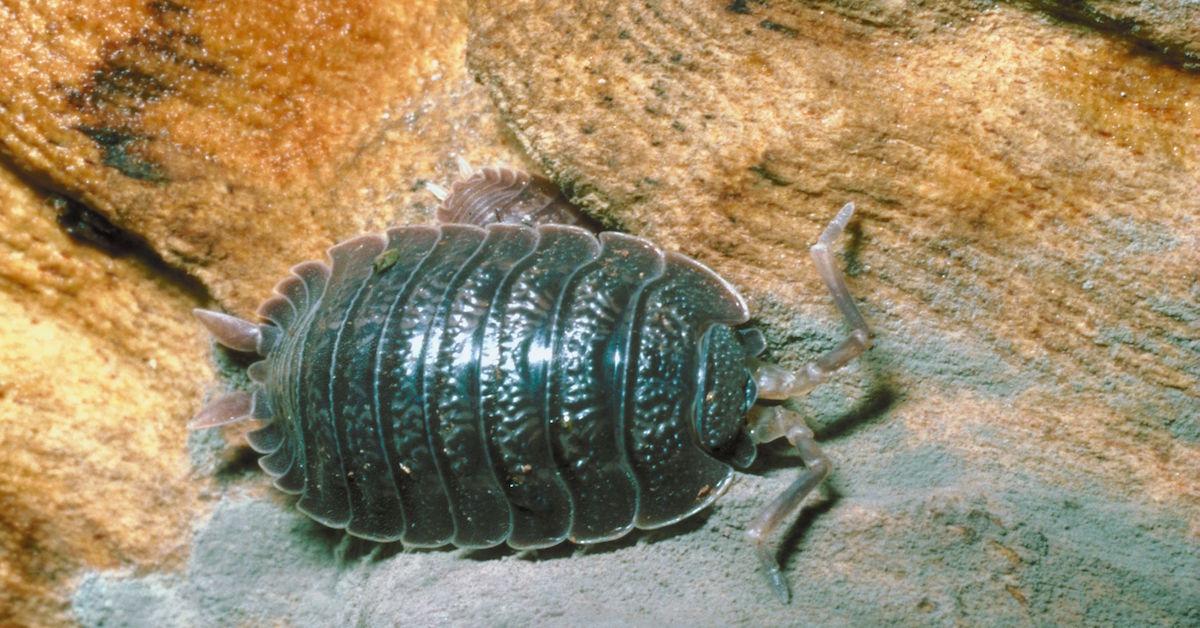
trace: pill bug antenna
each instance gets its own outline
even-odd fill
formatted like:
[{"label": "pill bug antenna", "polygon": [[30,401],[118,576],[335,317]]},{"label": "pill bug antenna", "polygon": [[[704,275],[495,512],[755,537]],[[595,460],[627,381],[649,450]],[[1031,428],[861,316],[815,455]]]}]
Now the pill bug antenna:
[{"label": "pill bug antenna", "polygon": [[193,309],[193,316],[208,330],[221,345],[237,351],[248,352],[257,352],[262,335],[261,327],[254,323],[216,311],[201,309]]},{"label": "pill bug antenna", "polygon": [[[192,313],[218,343],[232,350],[250,353],[266,354],[278,330],[215,311],[195,308]],[[251,392],[237,391],[219,397],[207,403],[187,425],[189,430],[201,430],[253,418],[254,412],[254,398]]]},{"label": "pill bug antenna", "polygon": [[450,191],[443,186],[437,183],[428,181],[424,183],[424,188],[441,202],[444,202],[450,195]]},{"label": "pill bug antenna", "polygon": [[252,394],[244,391],[237,391],[220,397],[206,404],[194,418],[187,424],[187,429],[193,431],[205,429],[233,423],[252,418],[253,404]]},{"label": "pill bug antenna", "polygon": [[855,208],[854,203],[846,203],[823,232],[810,250],[816,268],[851,331],[834,349],[803,366],[799,371],[792,371],[776,365],[763,363],[756,367],[755,377],[760,399],[773,400],[783,400],[804,395],[828,379],[831,375],[867,350],[871,344],[871,331],[855,304],[846,284],[844,275],[836,263],[830,247],[838,238],[853,215]]},{"label": "pill bug antenna", "polygon": [[[769,544],[769,540],[784,522],[790,521],[807,496],[823,482],[831,470],[831,463],[820,448],[801,414],[782,406],[754,406],[748,419],[749,436],[758,444],[784,438],[795,448],[804,464],[799,476],[753,520],[746,534],[755,550],[762,568],[778,598],[785,603],[790,600],[791,591],[776,559],[777,548]],[[754,374],[759,398],[766,400],[784,400],[804,395],[868,349],[871,343],[871,332],[849,293],[843,272],[836,264],[830,248],[844,230],[855,210],[854,203],[846,203],[810,249],[812,258],[823,281],[852,331],[834,349],[794,371],[770,364],[757,364]]]},{"label": "pill bug antenna", "polygon": [[468,179],[475,174],[476,171],[469,161],[460,155],[455,157],[455,161],[459,172],[459,177],[462,181]]}]

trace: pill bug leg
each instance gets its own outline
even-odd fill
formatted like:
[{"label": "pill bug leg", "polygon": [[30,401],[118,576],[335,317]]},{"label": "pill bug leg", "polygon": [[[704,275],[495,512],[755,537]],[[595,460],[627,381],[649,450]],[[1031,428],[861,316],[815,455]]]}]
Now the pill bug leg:
[{"label": "pill bug leg", "polygon": [[[764,443],[785,437],[798,452],[804,465],[798,478],[757,516],[746,533],[756,552],[772,588],[785,604],[790,598],[790,590],[777,562],[774,549],[766,542],[784,521],[788,521],[810,493],[824,481],[831,469],[830,462],[816,443],[813,433],[800,414],[780,406],[758,406],[752,409],[748,422],[751,437],[755,443]],[[812,257],[823,280],[852,331],[837,347],[795,372],[770,364],[759,364],[754,374],[759,399],[782,400],[805,394],[871,347],[871,332],[849,293],[844,276],[834,262],[830,246],[842,232],[853,214],[855,205],[848,203],[838,213],[811,249]]]},{"label": "pill bug leg", "polygon": [[768,540],[783,522],[789,521],[807,496],[826,479],[831,469],[831,464],[816,442],[813,433],[798,413],[779,406],[755,408],[752,415],[751,436],[757,442],[767,442],[785,436],[799,454],[804,465],[799,476],[756,517],[746,533],[754,548],[771,587],[782,602],[787,603],[790,598],[790,588],[775,557],[775,548],[768,544]]},{"label": "pill bug leg", "polygon": [[755,375],[759,399],[782,400],[803,395],[828,379],[833,374],[871,347],[871,331],[854,303],[846,284],[844,275],[836,265],[829,247],[843,231],[855,209],[853,203],[847,203],[827,227],[811,250],[811,255],[823,280],[852,331],[837,347],[804,366],[800,371],[793,372],[775,365],[765,364],[758,365]]},{"label": "pill bug leg", "polygon": [[810,250],[811,255],[824,282],[834,298],[836,305],[853,330],[852,337],[857,333],[864,337],[860,342],[863,346],[854,354],[847,357],[847,362],[870,346],[867,340],[870,334],[868,326],[854,303],[846,284],[844,275],[836,265],[833,255],[829,248],[841,234],[855,212],[855,205],[851,202],[844,205],[823,232],[816,243]]}]

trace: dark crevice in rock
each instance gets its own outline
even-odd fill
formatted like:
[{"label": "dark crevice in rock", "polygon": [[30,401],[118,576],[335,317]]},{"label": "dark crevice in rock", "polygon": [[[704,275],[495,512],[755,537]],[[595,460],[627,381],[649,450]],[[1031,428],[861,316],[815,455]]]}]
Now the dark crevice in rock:
[{"label": "dark crevice in rock", "polygon": [[56,221],[74,240],[100,250],[113,257],[130,258],[186,293],[190,297],[201,303],[208,303],[214,300],[207,287],[198,279],[181,269],[170,264],[141,236],[117,226],[99,212],[76,200],[57,193],[47,193],[47,201],[57,212]]},{"label": "dark crevice in rock", "polygon": [[[1084,26],[1129,42],[1140,52],[1151,56],[1170,66],[1191,72],[1200,72],[1200,51],[1189,50],[1187,41],[1174,41],[1160,31],[1153,22],[1107,13],[1093,3],[1082,0],[1023,0],[1021,4],[1060,20]],[[1162,21],[1168,21],[1168,16],[1162,16]]]},{"label": "dark crevice in rock", "polygon": [[125,176],[133,179],[155,183],[165,182],[167,178],[159,165],[140,155],[137,148],[149,142],[147,137],[124,129],[108,127],[95,127],[83,125],[74,127],[93,141],[101,151],[103,164],[116,170]]},{"label": "dark crevice in rock", "polygon": [[4,151],[0,149],[0,168],[5,168],[14,173],[31,188],[41,194],[49,208],[55,212],[55,220],[73,240],[101,251],[114,258],[127,258],[141,265],[153,274],[181,290],[197,303],[211,303],[215,300],[208,288],[197,278],[168,262],[140,235],[114,224],[108,217],[68,194],[46,176],[17,166]]},{"label": "dark crevice in rock", "polygon": [[110,222],[107,218],[75,200],[56,194],[51,194],[48,199],[50,204],[56,211],[56,222],[76,241],[94,247],[113,257],[122,257],[129,253],[136,245],[128,235]]}]

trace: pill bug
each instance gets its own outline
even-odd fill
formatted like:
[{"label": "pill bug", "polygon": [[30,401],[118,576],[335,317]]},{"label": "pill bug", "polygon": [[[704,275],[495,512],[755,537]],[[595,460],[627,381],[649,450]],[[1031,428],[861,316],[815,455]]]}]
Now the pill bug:
[{"label": "pill bug", "polygon": [[437,222],[446,224],[463,223],[483,226],[494,223],[523,224],[529,226],[541,224],[558,224],[579,226],[597,232],[600,227],[592,218],[572,204],[554,183],[542,176],[506,167],[487,167],[476,170],[461,158],[459,162],[460,178],[448,190],[436,185],[429,186],[441,201],[436,213]]},{"label": "pill bug", "polygon": [[748,305],[732,286],[705,265],[636,236],[553,223],[579,211],[543,192],[531,203],[531,176],[496,167],[471,172],[449,189],[430,186],[442,201],[439,216],[474,222],[402,227],[345,241],[328,250],[329,262],[299,263],[257,312],[266,323],[250,322],[217,312],[197,309],[196,316],[223,346],[263,356],[248,369],[252,390],[232,392],[207,404],[189,426],[196,430],[250,418],[263,423],[246,437],[279,490],[299,495],[298,508],[322,524],[371,540],[416,546],[544,548],[563,542],[595,543],[677,522],[710,505],[755,455],[757,444],[785,436],[805,463],[799,477],[746,530],[774,590],[786,602],[790,593],[767,539],[827,475],[830,467],[801,416],[780,406],[756,403],[804,394],[869,347],[871,338],[828,248],[854,213],[852,203],[843,207],[812,249],[818,270],[853,331],[838,347],[794,373],[756,359],[765,346],[761,332],[747,327]]}]

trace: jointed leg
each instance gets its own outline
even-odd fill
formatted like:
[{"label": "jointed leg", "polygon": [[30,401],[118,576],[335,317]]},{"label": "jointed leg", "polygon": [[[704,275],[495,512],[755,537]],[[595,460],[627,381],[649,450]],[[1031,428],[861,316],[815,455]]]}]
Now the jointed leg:
[{"label": "jointed leg", "polygon": [[855,205],[851,202],[843,206],[818,239],[817,243],[811,247],[810,253],[824,282],[834,298],[836,304],[846,320],[855,331],[861,331],[863,335],[869,336],[869,328],[855,305],[847,287],[843,273],[835,264],[833,256],[828,247],[839,237],[855,211]]},{"label": "jointed leg", "polygon": [[808,495],[825,480],[831,469],[831,464],[816,442],[813,433],[798,413],[777,406],[756,408],[757,412],[752,427],[752,436],[756,442],[767,442],[783,435],[797,450],[805,466],[796,480],[767,506],[755,519],[746,532],[772,588],[785,604],[790,598],[790,589],[775,556],[776,549],[768,544],[768,540],[784,521],[789,521]]},{"label": "jointed leg", "polygon": [[762,364],[755,373],[760,399],[781,400],[805,394],[828,379],[831,374],[844,366],[867,350],[871,344],[871,331],[856,306],[846,284],[844,275],[836,265],[833,254],[829,248],[842,232],[855,210],[853,203],[846,203],[810,249],[811,255],[819,273],[846,321],[852,329],[848,337],[832,350],[806,365],[799,372],[793,372],[774,365]]},{"label": "jointed leg", "polygon": [[[799,476],[785,491],[773,500],[753,522],[746,532],[773,589],[782,601],[788,602],[790,591],[775,557],[775,549],[766,542],[784,521],[789,521],[808,495],[825,480],[831,469],[831,463],[816,443],[813,432],[798,413],[779,406],[754,408],[749,419],[750,435],[757,444],[785,437],[797,451],[805,465]],[[809,363],[800,372],[793,372],[771,364],[760,365],[755,374],[760,399],[782,400],[805,394],[870,347],[870,329],[855,305],[840,271],[829,248],[842,232],[854,212],[854,204],[848,203],[838,213],[811,249],[812,257],[823,280],[832,295],[837,306],[852,329],[848,337],[832,350]]]}]

